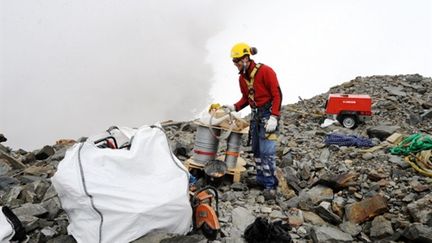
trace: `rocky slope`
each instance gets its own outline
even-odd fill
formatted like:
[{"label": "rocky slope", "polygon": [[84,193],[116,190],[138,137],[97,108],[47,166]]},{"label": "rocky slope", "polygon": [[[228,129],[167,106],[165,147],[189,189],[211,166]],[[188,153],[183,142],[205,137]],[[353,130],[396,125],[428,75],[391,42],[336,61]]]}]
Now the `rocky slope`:
[{"label": "rocky slope", "polygon": [[[328,92],[282,108],[281,124],[277,155],[278,177],[280,182],[276,200],[265,201],[261,190],[248,183],[254,175],[251,148],[246,146],[246,138],[244,138],[242,158],[246,160],[246,172],[239,183],[232,183],[229,177],[218,188],[220,195],[220,220],[222,229],[216,241],[223,242],[244,242],[243,235],[246,227],[258,217],[263,217],[272,222],[281,220],[290,226],[288,233],[294,242],[432,242],[432,179],[412,168],[401,155],[394,155],[389,152],[389,148],[396,145],[391,143],[397,133],[406,136],[416,133],[432,135],[432,79],[417,75],[410,75],[358,77],[353,80],[331,88]],[[74,142],[64,140],[31,153],[20,149],[16,150],[0,145],[0,187],[1,205],[7,205],[17,214],[25,226],[28,236],[28,242],[75,242],[67,233],[68,217],[62,209],[55,191],[50,182],[50,178],[55,172],[67,149]],[[373,98],[373,117],[352,131],[337,124],[322,128],[324,106],[329,93],[368,94]],[[193,122],[172,122],[164,125],[174,152],[183,161],[191,157],[196,127]],[[324,143],[326,136],[335,133],[369,138],[376,147],[363,148]],[[136,242],[206,242],[205,238],[198,233],[182,237],[157,232],[142,238]],[[6,140],[7,135],[0,135],[0,142]]]}]

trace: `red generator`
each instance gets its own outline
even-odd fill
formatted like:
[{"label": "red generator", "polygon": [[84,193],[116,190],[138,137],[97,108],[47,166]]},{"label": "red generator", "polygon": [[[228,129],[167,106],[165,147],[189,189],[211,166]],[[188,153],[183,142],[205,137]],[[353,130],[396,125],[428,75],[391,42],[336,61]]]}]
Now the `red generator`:
[{"label": "red generator", "polygon": [[346,94],[330,94],[326,103],[326,114],[335,115],[338,122],[347,128],[354,129],[361,122],[368,118],[372,115],[371,107],[372,101],[370,95]]}]

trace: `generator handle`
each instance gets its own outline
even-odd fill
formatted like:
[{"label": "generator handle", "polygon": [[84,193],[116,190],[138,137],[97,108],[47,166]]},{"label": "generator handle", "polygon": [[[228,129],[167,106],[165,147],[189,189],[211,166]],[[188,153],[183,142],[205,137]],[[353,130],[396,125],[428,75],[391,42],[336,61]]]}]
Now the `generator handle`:
[{"label": "generator handle", "polygon": [[95,141],[94,140],[94,144],[97,144],[101,142],[105,141],[109,139],[112,139],[114,142],[116,148],[118,148],[118,145],[116,140],[115,137],[111,136],[107,136],[107,137],[102,138]]}]

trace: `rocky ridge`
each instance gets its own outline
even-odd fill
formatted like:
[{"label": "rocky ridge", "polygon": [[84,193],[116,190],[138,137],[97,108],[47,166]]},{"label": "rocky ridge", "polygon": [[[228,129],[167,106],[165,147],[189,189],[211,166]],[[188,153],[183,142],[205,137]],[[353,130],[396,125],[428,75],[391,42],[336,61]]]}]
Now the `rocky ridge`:
[{"label": "rocky ridge", "polygon": [[[242,157],[246,160],[246,172],[239,183],[232,183],[228,180],[218,187],[220,194],[220,220],[222,229],[216,241],[223,242],[244,242],[243,235],[246,227],[258,217],[263,217],[273,221],[282,220],[290,225],[289,234],[294,242],[432,242],[432,179],[419,173],[404,161],[402,156],[389,153],[388,148],[395,145],[388,139],[394,134],[410,135],[415,133],[432,134],[432,79],[415,74],[409,75],[360,77],[332,88],[327,92],[291,105],[283,106],[277,155],[278,177],[280,182],[276,199],[266,201],[261,190],[248,183],[255,173],[251,150],[246,144],[245,137]],[[67,232],[68,218],[62,209],[56,193],[50,181],[66,151],[75,141],[62,140],[54,145],[48,145],[39,150],[28,152],[21,149],[16,150],[0,145],[0,189],[1,205],[9,206],[23,223],[29,237],[27,242],[76,242]],[[335,124],[322,128],[324,106],[329,93],[368,94],[373,98],[373,117],[352,131]],[[192,154],[196,125],[192,122],[173,122],[163,125],[174,152],[183,161],[189,158]],[[376,147],[368,149],[351,146],[328,145],[324,142],[325,136],[332,133],[369,137]],[[162,233],[155,233],[143,237],[135,242],[178,242],[180,237],[181,242],[206,242],[205,238],[198,233],[186,236],[176,236]],[[8,139],[0,133],[0,143]]]}]

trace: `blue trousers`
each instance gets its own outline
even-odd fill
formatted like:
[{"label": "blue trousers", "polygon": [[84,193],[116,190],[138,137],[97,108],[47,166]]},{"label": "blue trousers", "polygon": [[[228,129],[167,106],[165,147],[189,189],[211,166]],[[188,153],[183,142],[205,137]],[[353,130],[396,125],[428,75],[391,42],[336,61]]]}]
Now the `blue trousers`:
[{"label": "blue trousers", "polygon": [[263,112],[256,117],[258,115],[253,115],[250,128],[251,130],[251,135],[252,149],[256,165],[257,172],[257,176],[256,178],[257,182],[267,189],[274,189],[278,186],[278,181],[275,176],[276,164],[275,160],[276,156],[276,142],[272,140],[267,139],[264,124],[265,126],[266,120],[270,117],[270,112]]}]

